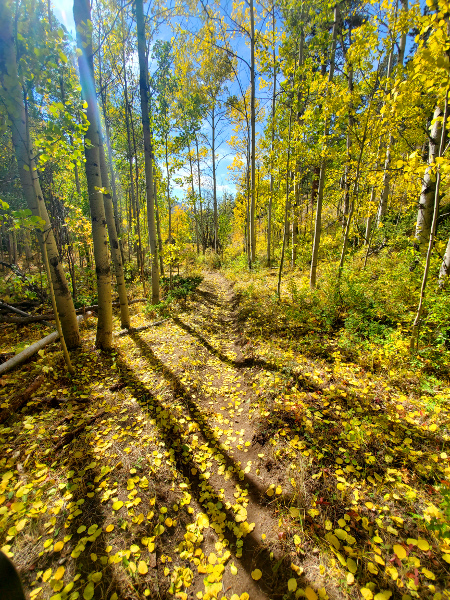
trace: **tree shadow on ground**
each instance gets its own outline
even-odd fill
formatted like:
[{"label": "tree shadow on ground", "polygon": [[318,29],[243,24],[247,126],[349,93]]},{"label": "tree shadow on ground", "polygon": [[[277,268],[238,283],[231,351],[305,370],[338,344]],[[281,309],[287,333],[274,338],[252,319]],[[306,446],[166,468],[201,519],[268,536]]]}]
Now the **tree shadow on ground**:
[{"label": "tree shadow on ground", "polygon": [[[198,466],[192,451],[183,441],[180,435],[180,425],[175,415],[167,411],[127,364],[118,359],[121,375],[128,388],[140,403],[142,408],[155,421],[160,436],[167,446],[173,449],[177,469],[184,477],[197,501],[209,516],[212,522],[218,522],[216,513],[211,507],[222,501],[220,494],[208,484],[206,498],[204,498],[205,484],[202,474],[196,474]],[[250,532],[245,536],[243,556],[236,561],[248,573],[249,579],[256,587],[253,593],[257,593],[259,598],[281,598],[287,589],[287,581],[293,575],[290,568],[291,558],[287,553],[276,558],[277,570],[273,570],[274,562],[270,549],[259,540]],[[171,386],[175,397],[180,398],[188,410],[193,422],[197,423],[207,444],[211,444],[225,459],[230,466],[235,464],[232,458],[225,455],[224,450],[219,448],[217,439],[207,423],[206,418],[178,378],[153,353],[146,343],[139,339],[138,334],[132,334],[133,338],[140,347],[144,356],[152,368],[160,371]],[[235,522],[235,514],[224,507],[220,510],[226,513],[226,521],[235,526],[223,530],[224,537],[228,540],[231,550],[236,551],[236,543],[242,534],[235,529],[239,524]],[[242,487],[248,486],[249,494],[254,502],[259,504],[262,510],[269,510],[261,500],[260,491],[248,477],[243,482],[234,472],[233,475]],[[251,581],[251,573],[257,567],[264,573],[264,578],[257,583]]]}]

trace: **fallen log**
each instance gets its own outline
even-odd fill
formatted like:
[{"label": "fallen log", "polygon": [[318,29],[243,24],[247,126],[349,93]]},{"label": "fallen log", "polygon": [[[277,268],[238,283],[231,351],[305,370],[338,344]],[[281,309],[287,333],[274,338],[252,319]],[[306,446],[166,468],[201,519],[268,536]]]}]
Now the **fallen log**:
[{"label": "fallen log", "polygon": [[41,386],[45,379],[44,375],[39,375],[25,390],[22,394],[19,395],[11,401],[11,406],[5,409],[0,412],[0,424],[3,424],[11,415],[16,413],[29,401],[31,397],[37,390]]},{"label": "fallen log", "polygon": [[24,325],[22,324],[27,324],[35,322],[44,322],[52,320],[55,318],[53,314],[47,314],[43,315],[29,315],[25,317],[19,316],[14,316],[0,315],[0,323],[17,324]]},{"label": "fallen log", "polygon": [[29,314],[21,310],[6,303],[2,301],[0,301],[0,308],[1,308],[10,312],[13,312],[25,317],[31,316]]},{"label": "fallen log", "polygon": [[92,417],[84,422],[84,423],[72,431],[65,434],[61,440],[55,445],[54,450],[56,451],[60,449],[64,446],[69,443],[83,431],[86,427],[92,423],[98,418],[106,413],[106,411],[102,410]]},{"label": "fallen log", "polygon": [[[32,315],[8,304],[4,302],[0,301],[0,308],[12,312],[16,313],[22,317],[28,319],[33,319],[30,321],[24,321],[19,319],[21,317],[16,317],[0,316],[0,322],[11,323],[24,323],[42,320],[46,325],[51,325],[45,319],[51,320],[55,317],[52,315]],[[13,320],[18,318],[19,320]]]},{"label": "fallen log", "polygon": [[[9,371],[24,363],[25,361],[47,345],[55,341],[60,337],[57,330],[31,345],[11,359],[0,365],[0,375]],[[76,320],[80,323],[89,316],[89,312],[84,315],[79,315]]]}]

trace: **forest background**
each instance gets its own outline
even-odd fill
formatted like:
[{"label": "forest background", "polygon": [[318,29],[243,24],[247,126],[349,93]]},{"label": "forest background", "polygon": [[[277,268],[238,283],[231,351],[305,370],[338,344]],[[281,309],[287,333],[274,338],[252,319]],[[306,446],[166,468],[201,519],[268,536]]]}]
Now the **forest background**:
[{"label": "forest background", "polygon": [[[350,370],[357,378],[382,377],[386,393],[410,395],[416,403],[406,419],[424,419],[421,428],[435,434],[437,423],[425,424],[425,419],[442,419],[439,440],[423,454],[446,462],[448,382],[450,365],[450,304],[447,285],[450,266],[450,218],[448,136],[450,76],[450,4],[446,2],[303,2],[143,2],[74,0],[74,35],[56,18],[50,1],[6,1],[0,5],[0,253],[2,310],[4,365],[46,329],[43,320],[55,318],[69,352],[81,347],[80,314],[90,307],[97,313],[95,346],[99,350],[114,350],[115,302],[123,330],[131,332],[130,301],[145,300],[139,319],[165,317],[185,308],[203,274],[222,269],[240,296],[240,308],[250,362],[254,346],[276,339],[285,349]],[[448,564],[448,469],[440,464],[435,480],[429,465],[416,468],[442,507],[424,515],[420,524],[439,535]],[[417,596],[418,580],[405,574],[410,593]],[[54,315],[42,311],[53,300]],[[37,363],[50,372],[42,353]],[[439,583],[444,591],[446,576],[442,569]],[[10,316],[11,304],[23,312]],[[375,397],[371,410],[382,406]],[[222,165],[228,160],[228,181]]]}]

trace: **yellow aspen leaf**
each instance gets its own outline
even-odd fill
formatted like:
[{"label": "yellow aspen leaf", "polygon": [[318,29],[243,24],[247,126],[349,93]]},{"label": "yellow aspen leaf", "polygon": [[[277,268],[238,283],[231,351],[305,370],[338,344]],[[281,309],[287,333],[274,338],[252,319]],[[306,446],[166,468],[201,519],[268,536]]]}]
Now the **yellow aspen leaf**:
[{"label": "yellow aspen leaf", "polygon": [[394,544],[393,549],[398,558],[401,560],[405,558],[406,558],[406,551],[403,546],[399,545],[395,545]]},{"label": "yellow aspen leaf", "polygon": [[312,588],[308,586],[305,590],[305,597],[309,600],[318,600],[318,597],[316,593]]},{"label": "yellow aspen leaf", "polygon": [[450,563],[450,554],[443,554],[442,558],[448,563]]},{"label": "yellow aspen leaf", "polygon": [[389,590],[385,590],[375,595],[374,600],[390,600],[388,599],[392,596],[392,592]]},{"label": "yellow aspen leaf", "polygon": [[432,572],[425,568],[423,568],[422,571],[423,574],[429,579],[435,580],[435,576]]},{"label": "yellow aspen leaf", "polygon": [[114,530],[114,526],[113,524],[109,524],[106,528],[105,530],[109,533],[110,532]]},{"label": "yellow aspen leaf", "polygon": [[209,526],[209,519],[207,515],[203,513],[200,513],[197,518],[197,523],[200,529],[201,528],[208,528]]},{"label": "yellow aspen leaf", "polygon": [[102,578],[102,573],[100,570],[99,572],[95,572],[90,575],[91,581],[95,582],[93,583],[98,583]]},{"label": "yellow aspen leaf", "polygon": [[356,573],[357,569],[357,565],[355,561],[351,558],[348,558],[347,561],[347,566],[349,570],[352,574]]},{"label": "yellow aspen leaf", "polygon": [[371,590],[367,588],[361,588],[360,591],[361,594],[365,600],[372,600],[373,598],[373,594]]},{"label": "yellow aspen leaf", "polygon": [[386,568],[386,572],[395,582],[398,578],[398,572],[395,566],[390,566]]},{"label": "yellow aspen leaf", "polygon": [[60,580],[63,576],[65,571],[65,567],[63,566],[58,567],[58,568],[53,576],[53,579],[58,580]]},{"label": "yellow aspen leaf", "polygon": [[288,589],[291,593],[292,592],[296,591],[297,587],[297,583],[296,579],[292,578],[288,580]]},{"label": "yellow aspen leaf", "polygon": [[145,575],[148,571],[148,567],[145,561],[140,561],[138,565],[138,571],[141,575]]},{"label": "yellow aspen leaf", "polygon": [[62,541],[58,541],[55,545],[53,550],[55,551],[53,552],[57,552],[61,551],[64,545],[64,542]]},{"label": "yellow aspen leaf", "polygon": [[262,573],[259,569],[255,569],[255,570],[251,572],[251,574],[252,578],[256,581],[262,578]]},{"label": "yellow aspen leaf", "polygon": [[421,538],[417,540],[417,545],[420,550],[424,551],[428,551],[430,547],[428,542],[427,541],[427,540]]},{"label": "yellow aspen leaf", "polygon": [[84,589],[83,594],[83,596],[84,600],[90,600],[93,598],[94,594],[94,584],[93,582],[89,582]]},{"label": "yellow aspen leaf", "polygon": [[347,583],[348,585],[352,585],[354,583],[355,579],[353,574],[349,572],[348,571],[346,578]]},{"label": "yellow aspen leaf", "polygon": [[230,567],[230,571],[232,575],[236,575],[238,571],[237,567],[233,563]]},{"label": "yellow aspen leaf", "polygon": [[378,574],[378,569],[373,562],[368,562],[367,569],[368,567],[369,572],[375,575]]}]

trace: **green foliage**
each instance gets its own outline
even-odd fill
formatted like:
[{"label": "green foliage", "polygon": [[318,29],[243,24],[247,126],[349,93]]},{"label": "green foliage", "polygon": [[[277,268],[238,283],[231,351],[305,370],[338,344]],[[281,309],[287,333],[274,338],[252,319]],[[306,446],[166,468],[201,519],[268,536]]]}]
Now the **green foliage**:
[{"label": "green foliage", "polygon": [[193,276],[183,277],[179,275],[172,276],[172,285],[170,285],[170,277],[161,277],[160,280],[161,289],[164,294],[164,298],[159,304],[155,305],[150,304],[146,306],[146,312],[149,313],[156,311],[157,314],[166,314],[169,306],[176,301],[186,301],[189,296],[195,291],[203,280],[203,276]]}]

